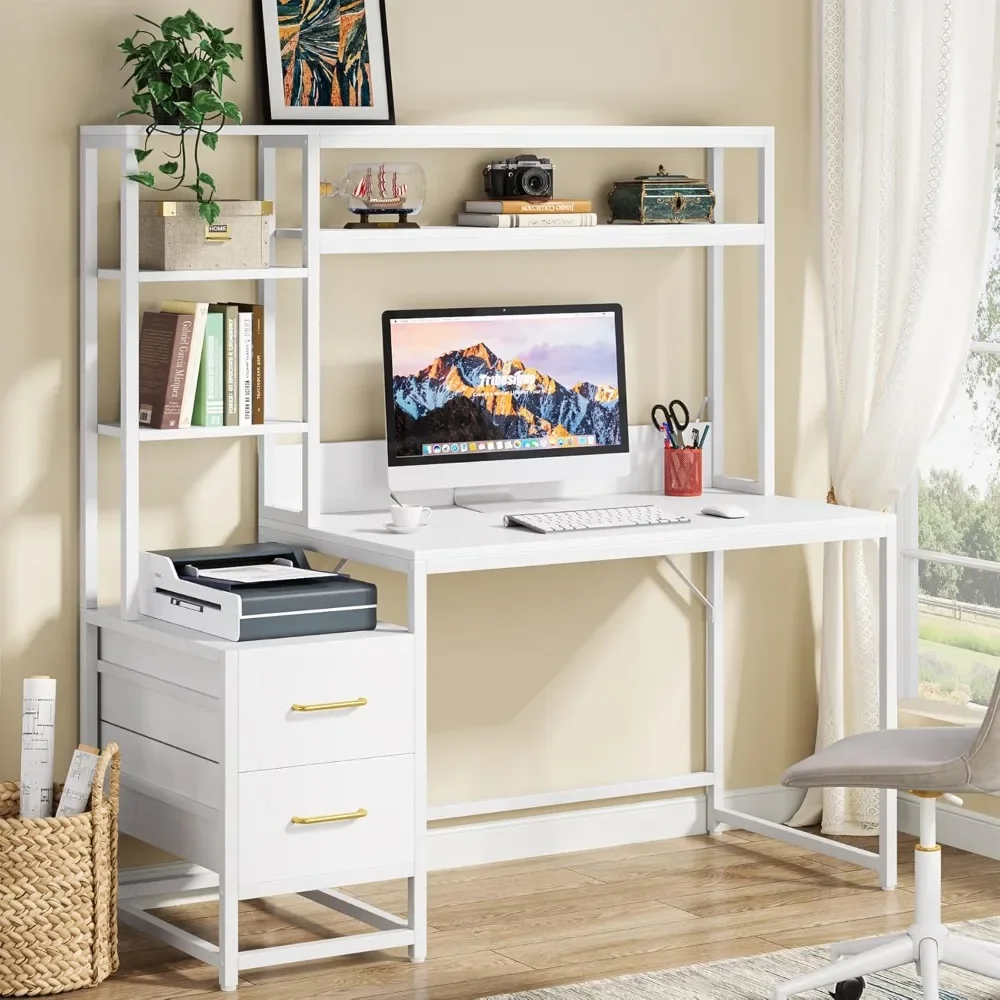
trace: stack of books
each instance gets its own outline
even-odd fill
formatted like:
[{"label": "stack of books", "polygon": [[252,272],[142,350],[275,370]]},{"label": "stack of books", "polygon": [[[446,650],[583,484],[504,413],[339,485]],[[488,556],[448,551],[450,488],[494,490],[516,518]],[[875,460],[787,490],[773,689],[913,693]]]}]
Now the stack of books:
[{"label": "stack of books", "polygon": [[466,202],[466,211],[458,215],[458,225],[499,228],[539,228],[597,226],[597,215],[593,211],[590,200],[564,200],[548,199],[535,201],[513,200],[479,200]]},{"label": "stack of books", "polygon": [[192,426],[215,427],[263,424],[264,412],[263,308],[252,304],[172,301],[163,303],[158,311],[143,312],[139,344],[139,425],[157,429],[185,429]]}]

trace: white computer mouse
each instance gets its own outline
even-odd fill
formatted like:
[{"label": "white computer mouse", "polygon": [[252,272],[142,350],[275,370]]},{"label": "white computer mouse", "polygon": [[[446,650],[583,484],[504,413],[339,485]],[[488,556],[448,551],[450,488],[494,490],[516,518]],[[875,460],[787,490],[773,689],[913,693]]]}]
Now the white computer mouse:
[{"label": "white computer mouse", "polygon": [[748,516],[748,511],[740,506],[730,503],[723,502],[702,507],[700,514],[730,519],[737,518],[742,518]]}]

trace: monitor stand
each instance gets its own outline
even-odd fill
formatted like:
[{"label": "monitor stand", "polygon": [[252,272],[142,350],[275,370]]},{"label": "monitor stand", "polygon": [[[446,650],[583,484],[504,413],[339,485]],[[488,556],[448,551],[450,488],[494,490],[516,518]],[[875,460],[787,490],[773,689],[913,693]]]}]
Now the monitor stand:
[{"label": "monitor stand", "polygon": [[553,509],[577,509],[609,506],[608,497],[596,494],[588,496],[586,491],[567,489],[567,483],[551,482],[542,483],[517,484],[500,487],[472,487],[455,489],[453,502],[455,506],[486,513],[502,510],[506,512],[527,511],[547,506]]}]

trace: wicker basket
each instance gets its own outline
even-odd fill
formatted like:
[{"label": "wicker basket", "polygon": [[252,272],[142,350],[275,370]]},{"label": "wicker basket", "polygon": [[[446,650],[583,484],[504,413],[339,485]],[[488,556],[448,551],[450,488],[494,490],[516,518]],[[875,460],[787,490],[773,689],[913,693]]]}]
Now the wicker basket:
[{"label": "wicker basket", "polygon": [[[120,755],[117,745],[110,742],[101,754],[94,780],[91,811],[70,818],[18,819],[19,797],[18,783],[0,783],[0,996],[40,996],[96,985],[118,969],[117,870]],[[104,797],[104,777],[111,764],[110,794]]]}]

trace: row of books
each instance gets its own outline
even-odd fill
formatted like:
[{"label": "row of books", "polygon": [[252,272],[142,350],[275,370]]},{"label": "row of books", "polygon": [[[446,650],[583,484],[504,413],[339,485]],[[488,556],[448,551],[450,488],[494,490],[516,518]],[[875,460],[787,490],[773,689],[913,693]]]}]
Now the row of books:
[{"label": "row of books", "polygon": [[251,304],[172,301],[163,303],[158,311],[144,311],[140,328],[139,355],[139,425],[159,429],[184,429],[192,426],[215,427],[263,424],[264,418],[263,307]]},{"label": "row of books", "polygon": [[479,200],[466,202],[465,212],[458,214],[457,225],[464,226],[499,228],[549,228],[594,226],[599,223],[589,200],[569,200],[545,199],[541,200]]}]

